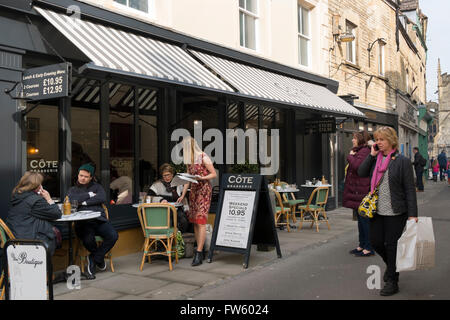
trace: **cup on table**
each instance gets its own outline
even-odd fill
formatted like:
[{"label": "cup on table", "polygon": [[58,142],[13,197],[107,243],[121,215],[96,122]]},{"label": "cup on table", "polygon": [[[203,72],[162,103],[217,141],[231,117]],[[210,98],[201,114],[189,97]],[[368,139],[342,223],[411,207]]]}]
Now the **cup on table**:
[{"label": "cup on table", "polygon": [[73,213],[77,212],[78,205],[78,201],[76,200],[72,200],[70,201],[71,207],[71,213]]}]

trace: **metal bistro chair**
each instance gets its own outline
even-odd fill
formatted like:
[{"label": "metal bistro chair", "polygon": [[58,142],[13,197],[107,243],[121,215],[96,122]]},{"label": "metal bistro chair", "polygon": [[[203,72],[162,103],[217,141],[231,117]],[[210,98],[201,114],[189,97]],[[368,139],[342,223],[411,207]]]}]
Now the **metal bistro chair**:
[{"label": "metal bistro chair", "polygon": [[[78,237],[77,243],[76,256],[79,256],[80,260],[80,264],[82,273],[84,273],[84,267],[86,260],[87,262],[87,257],[89,253],[85,247],[83,245],[80,239]],[[106,259],[110,261],[110,267],[112,272],[115,272],[114,269],[112,253],[112,249],[105,255],[105,259]],[[106,217],[109,221],[109,213],[107,208],[106,205],[102,204],[102,206],[105,212]],[[103,243],[103,238],[100,236],[94,236],[98,246],[102,241]]]},{"label": "metal bistro chair", "polygon": [[[300,222],[298,230],[301,230],[303,222],[312,222],[311,229],[315,223],[316,226],[316,231],[319,232],[319,219],[321,216],[327,224],[329,231],[330,227],[328,220],[325,209],[327,203],[328,197],[328,193],[329,189],[326,187],[319,187],[314,189],[314,190],[310,196],[308,201],[306,205],[299,206],[301,216],[300,217]],[[304,217],[305,213],[309,213],[313,220],[305,220]],[[315,204],[312,203],[315,198]]]},{"label": "metal bistro chair", "polygon": [[[143,255],[140,267],[140,271],[142,271],[146,257],[148,257],[149,264],[151,261],[151,255],[163,255],[168,257],[169,263],[169,270],[173,271],[172,260],[172,253],[175,253],[175,260],[178,264],[178,251],[176,250],[177,242],[176,233],[177,235],[177,212],[174,206],[167,203],[145,203],[138,206],[138,214],[145,240],[143,248]],[[161,243],[164,247],[166,251],[156,251],[158,243]],[[173,223],[173,228],[171,225],[171,220]]]},{"label": "metal bistro chair", "polygon": [[[0,248],[3,249],[7,241],[11,239],[12,240],[16,239],[15,238],[15,237],[9,228],[4,222],[1,218],[0,221]],[[0,300],[4,300],[5,296],[5,276],[3,272],[3,270],[1,270],[0,281],[0,291],[1,289],[0,296]],[[6,252],[3,253],[6,254]]]},{"label": "metal bistro chair", "polygon": [[[282,199],[279,192],[277,190],[273,189],[272,189],[276,197],[275,225],[278,227],[281,225],[286,225],[288,232],[290,232],[290,227],[289,222],[291,210],[290,208],[284,206]],[[285,220],[285,222],[279,222],[279,220],[284,214]]]}]

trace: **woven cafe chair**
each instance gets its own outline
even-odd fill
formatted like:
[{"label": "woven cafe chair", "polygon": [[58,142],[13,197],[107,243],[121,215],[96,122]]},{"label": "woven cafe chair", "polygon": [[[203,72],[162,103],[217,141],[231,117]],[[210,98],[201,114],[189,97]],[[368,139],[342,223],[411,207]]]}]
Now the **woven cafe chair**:
[{"label": "woven cafe chair", "polygon": [[[87,256],[89,255],[89,251],[83,246],[82,242],[78,237],[77,239],[77,244],[76,255],[80,260],[80,264],[82,273],[84,273],[85,268],[85,264],[87,261]],[[109,260],[110,264],[111,271],[115,273],[113,261],[112,249],[105,255],[105,259]],[[99,245],[103,242],[103,238],[100,236],[95,236],[95,239],[97,243],[97,245]],[[109,221],[109,213],[107,208],[106,205],[102,204],[102,206],[105,212],[106,217]]]},{"label": "woven cafe chair", "polygon": [[[330,227],[327,215],[325,209],[327,203],[328,197],[328,193],[329,189],[326,187],[319,187],[314,189],[310,196],[306,205],[299,206],[300,212],[300,222],[298,230],[301,230],[303,222],[311,222],[311,228],[316,224],[316,231],[319,232],[319,218],[327,223],[328,228],[330,231]],[[310,214],[312,219],[305,220],[305,216],[306,212]]]},{"label": "woven cafe chair", "polygon": [[[9,228],[4,222],[1,218],[0,221],[0,248],[3,249],[5,245],[8,240],[13,240],[16,238],[15,237]],[[0,281],[0,290],[1,288],[0,295],[0,300],[4,300],[5,296],[5,277],[3,271],[4,270],[1,270]],[[6,252],[3,253],[6,254]]]},{"label": "woven cafe chair", "polygon": [[[291,212],[290,208],[284,205],[280,194],[276,189],[272,189],[274,193],[276,198],[275,217],[275,223],[276,227],[280,226],[281,225],[286,225],[288,232],[290,232],[290,228],[289,221]],[[278,222],[283,215],[285,218],[285,222]]]},{"label": "woven cafe chair", "polygon": [[[172,253],[175,253],[175,262],[178,263],[178,252],[176,249],[177,241],[176,237],[177,231],[177,212],[174,206],[167,203],[145,203],[138,206],[138,215],[145,239],[143,249],[143,254],[140,269],[142,272],[144,264],[146,258],[148,258],[149,263],[151,263],[151,255],[163,255],[168,257],[169,263],[169,270],[173,271],[172,260]],[[157,251],[157,244],[161,243],[166,251]],[[173,228],[171,225],[171,220],[173,223]]]}]

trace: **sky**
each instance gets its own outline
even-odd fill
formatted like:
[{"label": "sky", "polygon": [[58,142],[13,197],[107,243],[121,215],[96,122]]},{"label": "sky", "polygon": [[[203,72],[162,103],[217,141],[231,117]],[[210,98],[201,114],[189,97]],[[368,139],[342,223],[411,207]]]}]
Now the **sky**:
[{"label": "sky", "polygon": [[428,48],[427,59],[427,101],[433,101],[438,102],[438,97],[435,93],[437,90],[437,72],[438,58],[440,58],[441,68],[441,72],[450,74],[450,23],[449,19],[450,5],[450,0],[419,0],[419,5],[422,11],[428,18],[428,27],[426,44]]}]

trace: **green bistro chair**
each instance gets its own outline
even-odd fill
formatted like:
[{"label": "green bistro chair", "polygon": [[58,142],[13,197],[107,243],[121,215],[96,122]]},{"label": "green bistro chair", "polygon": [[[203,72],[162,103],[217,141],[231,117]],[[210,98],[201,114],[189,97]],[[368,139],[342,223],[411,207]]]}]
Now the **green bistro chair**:
[{"label": "green bistro chair", "polygon": [[[4,222],[1,218],[0,220],[0,248],[2,248],[3,249],[6,243],[9,239],[15,239],[14,235],[13,234],[9,228]],[[1,270],[0,281],[0,300],[4,300],[5,296],[5,277],[3,271],[4,270]],[[6,252],[3,253],[6,255]]]},{"label": "green bistro chair", "polygon": [[[308,201],[306,205],[299,206],[300,212],[300,218],[299,231],[302,227],[303,222],[312,222],[311,229],[315,223],[316,226],[316,231],[319,232],[319,217],[322,217],[327,224],[329,231],[330,227],[328,220],[325,209],[327,203],[328,197],[328,191],[329,191],[328,187],[319,187],[314,189],[314,190],[310,196]],[[305,213],[310,213],[311,219],[305,219]],[[312,204],[315,198],[314,204]]]},{"label": "green bistro chair", "polygon": [[[138,209],[138,214],[145,240],[143,248],[143,255],[140,267],[140,271],[142,271],[146,257],[148,257],[149,264],[151,261],[151,255],[163,255],[168,257],[169,261],[169,268],[172,272],[172,253],[174,253],[176,263],[178,263],[178,251],[176,250],[177,240],[176,236],[177,232],[177,212],[174,206],[167,203],[147,203],[139,205]],[[158,243],[161,243],[164,247],[166,251],[156,251]],[[171,218],[173,222],[173,228],[171,225]]]},{"label": "green bistro chair", "polygon": [[[276,198],[275,217],[275,224],[277,228],[281,225],[286,225],[288,232],[290,232],[290,228],[289,221],[291,210],[290,208],[284,206],[283,203],[280,193],[274,189],[273,190]],[[284,220],[285,221],[281,222],[281,217],[284,216]]]},{"label": "green bistro chair", "polygon": [[[283,201],[284,205],[289,207],[291,211],[291,218],[294,224],[295,223],[297,222],[296,217],[297,207],[302,204],[306,202],[305,201],[304,199],[296,199],[294,193],[289,193],[283,193],[282,198],[283,196]],[[290,198],[289,195],[289,194],[290,194]]]}]

